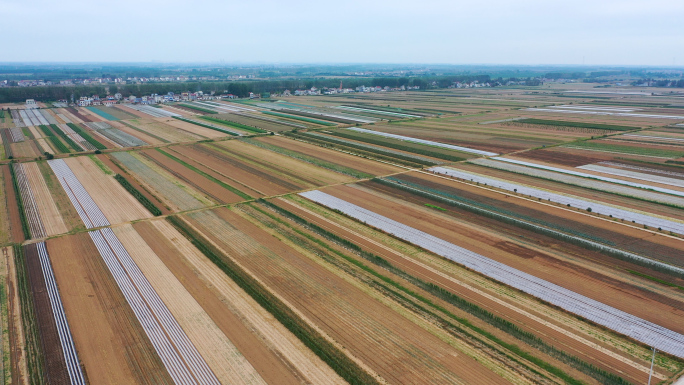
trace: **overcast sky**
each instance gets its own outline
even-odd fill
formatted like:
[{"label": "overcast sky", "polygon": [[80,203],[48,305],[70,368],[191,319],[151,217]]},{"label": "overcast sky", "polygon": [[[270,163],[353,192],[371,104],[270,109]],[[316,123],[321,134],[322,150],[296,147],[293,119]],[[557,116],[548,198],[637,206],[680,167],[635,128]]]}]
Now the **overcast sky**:
[{"label": "overcast sky", "polygon": [[332,1],[319,0],[259,1],[206,0],[194,1],[125,0],[109,1],[0,0],[0,35],[4,44],[0,51],[0,62],[16,61],[105,62],[216,62],[317,63],[434,63],[457,64],[575,64],[661,65],[684,64],[684,0],[466,0],[366,0]]}]

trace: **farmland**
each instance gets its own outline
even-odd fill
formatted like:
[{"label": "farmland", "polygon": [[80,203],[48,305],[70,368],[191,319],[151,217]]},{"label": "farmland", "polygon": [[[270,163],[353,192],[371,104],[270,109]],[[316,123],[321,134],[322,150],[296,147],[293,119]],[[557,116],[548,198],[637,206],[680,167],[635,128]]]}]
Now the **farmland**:
[{"label": "farmland", "polygon": [[[79,107],[54,104],[38,109],[11,108],[0,127],[4,157],[0,162],[0,319],[3,324],[3,373],[15,383],[126,384],[409,384],[422,383],[624,385],[648,382],[670,385],[684,374],[684,137],[676,110],[650,104],[646,96],[581,98],[571,104],[563,94],[583,85],[531,93],[526,87],[361,93],[245,100],[190,100],[156,106],[126,103],[110,107]],[[679,105],[678,98],[663,96],[669,105]]]}]

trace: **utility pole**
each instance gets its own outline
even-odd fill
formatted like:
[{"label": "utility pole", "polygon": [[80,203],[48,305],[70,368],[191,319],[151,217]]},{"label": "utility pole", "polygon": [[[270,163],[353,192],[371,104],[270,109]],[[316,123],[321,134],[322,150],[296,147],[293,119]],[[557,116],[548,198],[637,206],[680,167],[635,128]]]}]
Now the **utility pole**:
[{"label": "utility pole", "polygon": [[653,349],[653,353],[651,366],[649,374],[648,385],[652,384],[651,383],[651,380],[653,372],[654,360],[656,352],[656,350],[655,348],[651,348]]}]

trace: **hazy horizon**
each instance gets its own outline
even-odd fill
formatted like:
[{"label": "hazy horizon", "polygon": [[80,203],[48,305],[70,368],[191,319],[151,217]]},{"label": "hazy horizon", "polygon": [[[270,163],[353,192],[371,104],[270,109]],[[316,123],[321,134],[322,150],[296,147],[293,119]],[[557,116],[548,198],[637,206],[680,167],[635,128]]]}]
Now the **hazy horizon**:
[{"label": "hazy horizon", "polygon": [[0,0],[4,17],[0,31],[8,43],[0,56],[0,63],[179,63],[280,64],[284,65],[311,64],[343,65],[363,63],[385,64],[490,65],[682,66],[684,57],[677,57],[684,47],[684,31],[679,24],[684,15],[684,2],[657,0],[649,2],[647,8],[640,0],[591,2],[584,0],[562,4],[531,0],[512,3],[500,0],[459,2],[429,0],[418,3],[402,0],[390,4],[354,1],[334,6],[308,0],[283,3],[270,0],[255,5],[251,3],[210,1],[191,5],[174,0],[137,3],[127,0],[114,3],[82,3],[69,0],[58,3],[39,0],[28,3],[17,0]]}]

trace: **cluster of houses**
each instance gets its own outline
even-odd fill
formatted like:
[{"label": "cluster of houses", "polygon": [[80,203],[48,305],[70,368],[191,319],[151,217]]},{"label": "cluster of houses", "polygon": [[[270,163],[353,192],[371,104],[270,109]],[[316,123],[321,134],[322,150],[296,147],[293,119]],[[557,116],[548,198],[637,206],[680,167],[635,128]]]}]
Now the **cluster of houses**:
[{"label": "cluster of houses", "polygon": [[338,94],[355,93],[362,93],[381,92],[396,91],[419,90],[421,86],[404,86],[391,88],[387,86],[383,87],[378,86],[372,87],[367,87],[362,85],[355,88],[329,88],[325,87],[321,89],[312,86],[310,89],[299,89],[294,91],[286,90],[279,94],[274,94],[274,96],[296,96],[319,95],[323,94],[326,95]]},{"label": "cluster of houses", "polygon": [[185,92],[178,94],[171,92],[165,95],[154,94],[146,96],[139,97],[132,95],[126,98],[123,97],[121,93],[117,93],[101,98],[97,95],[80,97],[76,103],[79,106],[112,106],[115,104],[157,104],[175,102],[204,100],[227,99],[236,99],[237,96],[230,94],[216,95],[212,94],[206,94],[201,91],[195,92]]}]

